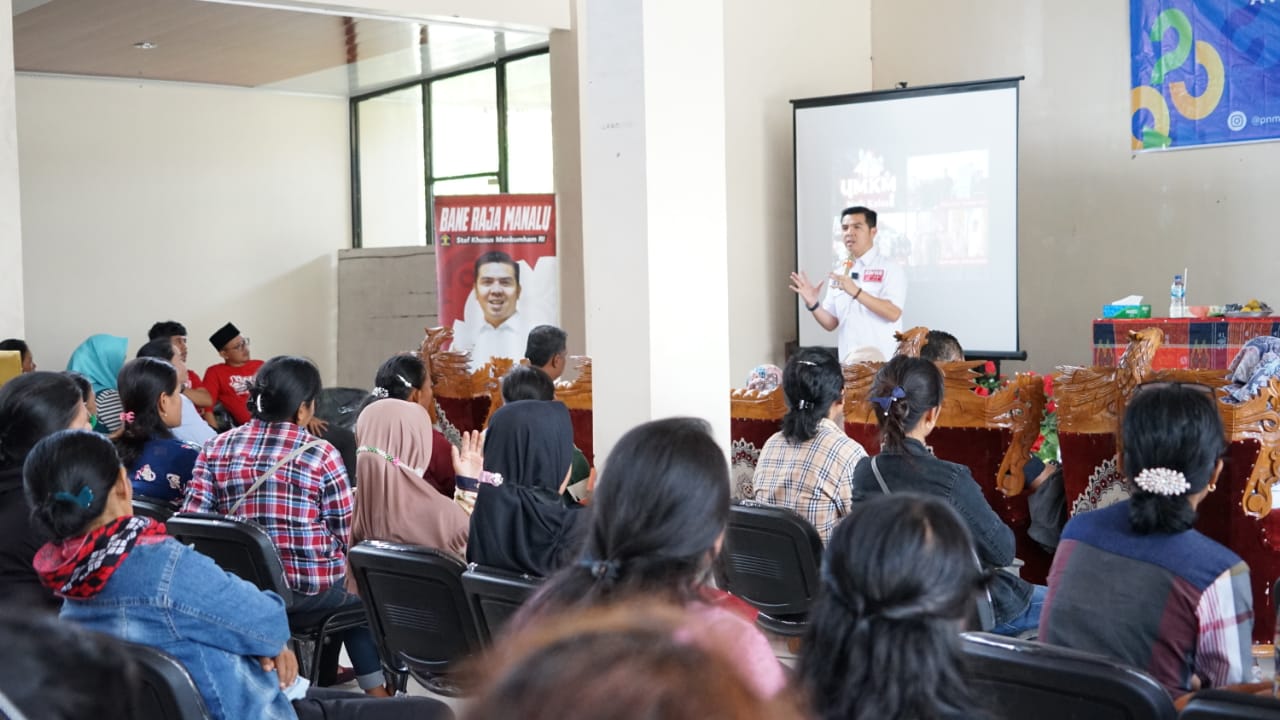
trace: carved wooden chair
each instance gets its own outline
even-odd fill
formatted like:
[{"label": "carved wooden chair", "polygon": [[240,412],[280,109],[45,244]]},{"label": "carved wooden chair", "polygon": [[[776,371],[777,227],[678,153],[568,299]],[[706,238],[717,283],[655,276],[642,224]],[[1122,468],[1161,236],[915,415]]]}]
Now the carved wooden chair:
[{"label": "carved wooden chair", "polygon": [[[1268,588],[1280,577],[1280,513],[1271,513],[1273,484],[1280,480],[1280,382],[1273,380],[1258,396],[1243,404],[1217,404],[1229,443],[1217,489],[1199,505],[1197,529],[1233,550],[1249,564],[1254,601],[1254,642],[1271,643],[1275,630],[1274,604]],[[1164,337],[1158,328],[1150,328],[1130,334],[1130,345],[1116,368],[1065,368],[1057,386],[1060,437],[1068,512],[1073,514],[1099,508],[1125,499],[1131,494],[1119,462],[1122,450],[1118,431],[1125,407],[1137,386],[1147,381],[1194,382],[1218,389],[1227,383],[1221,370],[1151,370],[1150,362]]]},{"label": "carved wooden chair", "polygon": [[577,376],[573,381],[557,383],[556,398],[565,404],[569,411],[576,446],[581,450],[589,463],[594,467],[593,424],[593,383],[591,358],[586,356],[570,357],[575,364]]},{"label": "carved wooden chair", "polygon": [[514,363],[507,359],[496,358],[473,372],[470,368],[470,355],[466,352],[441,349],[445,342],[452,338],[452,330],[447,327],[427,328],[420,352],[434,384],[435,406],[432,412],[432,419],[452,442],[458,443],[462,432],[483,429],[490,415],[501,403],[500,380]]},{"label": "carved wooden chair", "polygon": [[754,500],[753,479],[754,471],[765,442],[780,430],[786,409],[783,389],[779,386],[767,392],[745,389],[733,389],[730,394],[730,422],[732,495],[735,500]]}]

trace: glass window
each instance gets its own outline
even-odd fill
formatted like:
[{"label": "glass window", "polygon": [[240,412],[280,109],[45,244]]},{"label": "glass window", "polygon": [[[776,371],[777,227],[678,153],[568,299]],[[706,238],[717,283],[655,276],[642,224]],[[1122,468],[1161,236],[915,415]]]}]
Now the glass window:
[{"label": "glass window", "polygon": [[432,185],[433,196],[487,194],[497,194],[500,188],[498,176],[494,174],[489,176],[471,177],[437,181]]},{"label": "glass window", "polygon": [[361,244],[365,247],[388,247],[426,244],[428,223],[426,213],[422,88],[416,86],[360,101],[357,105],[360,199]]},{"label": "glass window", "polygon": [[438,178],[492,172],[496,173],[499,168],[496,69],[490,68],[431,82],[430,87],[431,98],[432,174]]},{"label": "glass window", "polygon": [[540,193],[554,191],[549,54],[541,54],[509,63],[505,66],[507,102],[507,191],[514,193]]}]

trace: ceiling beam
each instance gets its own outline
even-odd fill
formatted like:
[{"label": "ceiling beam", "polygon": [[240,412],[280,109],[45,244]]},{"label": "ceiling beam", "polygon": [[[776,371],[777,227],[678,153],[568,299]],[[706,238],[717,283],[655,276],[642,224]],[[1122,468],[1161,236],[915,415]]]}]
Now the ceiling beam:
[{"label": "ceiling beam", "polygon": [[436,23],[449,23],[528,32],[548,32],[554,29],[568,29],[570,25],[568,0],[205,0],[205,1],[348,16]]}]

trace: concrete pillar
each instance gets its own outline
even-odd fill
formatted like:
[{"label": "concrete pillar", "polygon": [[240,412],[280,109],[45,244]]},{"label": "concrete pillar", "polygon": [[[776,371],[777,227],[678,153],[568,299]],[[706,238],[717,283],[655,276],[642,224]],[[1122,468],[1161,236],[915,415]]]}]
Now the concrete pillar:
[{"label": "concrete pillar", "polygon": [[12,0],[0,0],[0,339],[8,337],[21,337],[25,335],[18,155],[12,14]]},{"label": "concrete pillar", "polygon": [[729,446],[728,377],[729,360],[724,71],[724,1],[687,3],[676,0],[575,0],[579,44],[586,347],[594,362],[595,452],[604,455],[624,431],[645,420],[675,415],[691,415],[709,420],[721,445]]}]

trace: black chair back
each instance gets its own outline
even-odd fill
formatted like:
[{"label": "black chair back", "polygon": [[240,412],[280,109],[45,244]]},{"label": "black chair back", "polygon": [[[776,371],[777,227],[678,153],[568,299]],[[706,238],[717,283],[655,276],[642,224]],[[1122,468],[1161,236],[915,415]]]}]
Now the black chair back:
[{"label": "black chair back", "polygon": [[174,513],[173,509],[167,502],[163,502],[140,496],[134,495],[132,500],[132,504],[134,515],[145,517],[162,522],[166,522]]},{"label": "black chair back", "polygon": [[807,520],[791,510],[744,501],[732,506],[721,560],[717,565],[717,579],[721,588],[745,600],[768,618],[801,617],[807,614],[819,588],[819,571],[823,547],[816,530]]},{"label": "black chair back", "polygon": [[234,574],[264,590],[276,592],[285,600],[286,606],[292,604],[292,592],[288,586],[279,553],[266,531],[253,521],[206,513],[173,515],[166,523],[168,534],[181,542],[194,546],[195,550],[211,558],[223,569]]},{"label": "black chair back", "polygon": [[1214,689],[1197,692],[1180,713],[1179,720],[1280,720],[1280,700],[1243,693]]},{"label": "black chair back", "polygon": [[1172,720],[1176,713],[1169,695],[1159,683],[1146,673],[1099,656],[1035,642],[981,633],[964,633],[962,642],[966,663],[966,676],[975,696],[983,700],[991,716],[998,719],[1075,720],[1081,718],[1096,720]]},{"label": "black chair back", "polygon": [[392,667],[405,667],[424,684],[433,677],[451,674],[456,663],[481,649],[481,640],[460,579],[466,567],[461,561],[441,551],[420,546],[367,541],[352,548],[349,554],[350,566],[368,611],[371,628],[385,663]]},{"label": "black chair back", "polygon": [[477,625],[477,630],[483,642],[490,643],[506,623],[538,588],[540,580],[527,575],[477,565],[472,562],[462,576],[461,581]]},{"label": "black chair back", "polygon": [[138,670],[138,691],[135,701],[135,717],[147,720],[207,720],[209,716],[197,686],[188,671],[173,657],[157,649],[142,645],[126,643],[127,652],[136,663]]}]

